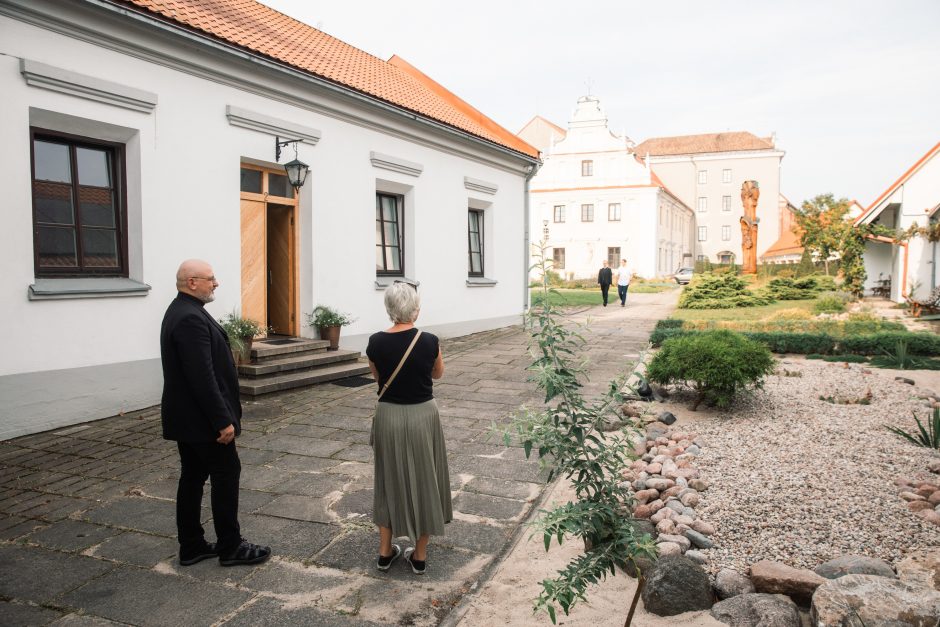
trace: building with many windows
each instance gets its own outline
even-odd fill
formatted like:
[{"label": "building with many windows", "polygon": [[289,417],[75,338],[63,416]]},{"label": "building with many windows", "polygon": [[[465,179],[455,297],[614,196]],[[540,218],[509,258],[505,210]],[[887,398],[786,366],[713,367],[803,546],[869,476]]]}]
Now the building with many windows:
[{"label": "building with many windows", "polygon": [[552,256],[555,270],[565,277],[594,278],[605,259],[616,269],[621,258],[626,258],[632,271],[641,276],[651,277],[669,274],[693,254],[694,212],[670,191],[650,168],[650,164],[638,161],[628,137],[614,135],[609,129],[606,115],[597,97],[585,96],[579,99],[566,132],[541,117],[534,117],[518,135],[543,151],[543,165],[530,184],[532,241],[547,240],[547,254]]},{"label": "building with many windows", "polygon": [[[371,333],[388,326],[382,290],[398,277],[419,281],[423,295],[421,326],[445,336],[516,324],[527,302],[527,181],[540,162],[534,149],[398,57],[382,60],[252,0],[0,0],[0,30],[3,34],[0,80],[4,97],[0,160],[5,176],[3,275],[0,279],[0,321],[10,330],[0,368],[0,439],[157,404],[162,386],[158,339],[162,315],[175,293],[175,272],[182,259],[197,257],[211,262],[221,285],[207,311],[217,318],[234,309],[288,336],[313,336],[303,317],[320,303],[348,312],[357,320],[343,331],[344,348],[362,349]],[[295,158],[310,166],[299,193],[287,182],[283,162]],[[274,144],[296,139],[278,160]]]},{"label": "building with many windows", "polygon": [[745,180],[756,180],[761,188],[756,217],[760,219],[757,252],[758,259],[780,238],[779,202],[781,161],[785,153],[775,147],[775,137],[761,138],[746,131],[670,137],[650,138],[634,147],[637,158],[648,159],[654,172],[682,202],[695,209],[696,231],[695,260],[722,263],[740,260],[742,237],[739,220],[743,213],[740,191]]}]

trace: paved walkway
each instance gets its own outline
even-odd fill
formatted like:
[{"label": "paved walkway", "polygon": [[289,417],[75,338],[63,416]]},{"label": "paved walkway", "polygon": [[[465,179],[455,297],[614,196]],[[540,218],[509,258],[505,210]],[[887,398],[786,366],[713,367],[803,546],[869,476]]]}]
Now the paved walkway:
[{"label": "paved walkway", "polygon": [[[418,580],[401,561],[386,574],[376,571],[377,535],[371,522],[372,468],[368,434],[375,393],[373,386],[352,389],[328,384],[300,391],[273,395],[245,405],[244,432],[238,441],[242,464],[241,521],[245,538],[272,546],[275,558],[258,567],[221,568],[214,559],[183,568],[176,561],[174,503],[178,465],[175,446],[161,439],[158,408],[0,442],[0,624],[5,625],[289,625],[434,625],[489,574],[489,568],[503,553],[545,487],[536,461],[525,461],[521,450],[486,440],[491,422],[505,419],[523,403],[538,402],[533,386],[525,381],[529,358],[524,330],[519,326],[444,341],[446,375],[435,386],[448,446],[455,514],[445,537],[431,539],[428,574]],[[588,336],[592,380],[587,389],[601,390],[643,348],[655,321],[671,312],[677,293],[631,295],[628,307],[595,307],[573,315],[574,320],[593,316]]]}]

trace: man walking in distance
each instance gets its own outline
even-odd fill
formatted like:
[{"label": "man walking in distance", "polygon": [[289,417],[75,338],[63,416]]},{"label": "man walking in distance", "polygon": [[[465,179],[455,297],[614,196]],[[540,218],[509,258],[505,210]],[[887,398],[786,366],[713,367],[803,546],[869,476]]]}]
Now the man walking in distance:
[{"label": "man walking in distance", "polygon": [[603,306],[606,307],[608,303],[608,294],[609,288],[612,283],[612,271],[609,267],[608,260],[603,260],[603,267],[599,270],[597,282],[600,286],[603,298]]},{"label": "man walking in distance", "polygon": [[625,307],[625,303],[632,273],[628,267],[626,259],[621,259],[617,280],[618,295],[620,299],[622,307]]},{"label": "man walking in distance", "polygon": [[[234,440],[240,432],[241,409],[237,373],[226,333],[203,307],[212,300],[218,283],[210,265],[202,260],[187,260],[182,263],[176,275],[177,296],[168,307],[162,323],[160,339],[164,385],[161,410],[164,439],[177,441],[181,467],[176,506],[180,564],[186,566],[217,556],[222,566],[261,563],[270,557],[270,548],[252,544],[242,539],[238,519],[239,480],[241,467]],[[211,479],[211,505],[217,543],[207,543],[201,523],[201,504],[206,478]]]}]

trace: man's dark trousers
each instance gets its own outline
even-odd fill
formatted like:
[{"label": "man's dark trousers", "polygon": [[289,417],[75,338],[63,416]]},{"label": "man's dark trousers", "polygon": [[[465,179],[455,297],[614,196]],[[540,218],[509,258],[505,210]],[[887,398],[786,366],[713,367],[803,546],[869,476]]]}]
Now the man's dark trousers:
[{"label": "man's dark trousers", "polygon": [[218,548],[222,551],[230,550],[240,545],[241,537],[237,514],[238,510],[239,482],[241,466],[234,442],[227,445],[211,442],[188,443],[177,442],[181,464],[181,473],[177,494],[177,517],[178,536],[182,554],[197,552],[204,544],[204,530],[201,524],[201,507],[204,485],[208,477],[211,481],[211,507]]},{"label": "man's dark trousers", "polygon": [[601,289],[603,298],[603,304],[606,305],[608,304],[608,295],[610,284],[600,284]]},{"label": "man's dark trousers", "polygon": [[627,293],[629,285],[618,285],[618,295],[620,299],[622,305],[624,305],[627,297]]}]

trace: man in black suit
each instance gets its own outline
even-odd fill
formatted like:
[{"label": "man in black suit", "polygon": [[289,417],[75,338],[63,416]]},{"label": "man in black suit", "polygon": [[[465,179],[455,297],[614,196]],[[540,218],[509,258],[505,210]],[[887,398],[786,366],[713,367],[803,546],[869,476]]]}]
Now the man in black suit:
[{"label": "man in black suit", "polygon": [[[210,265],[202,260],[187,260],[181,264],[176,279],[178,294],[165,312],[160,337],[164,385],[161,409],[164,439],[177,441],[181,464],[176,513],[181,565],[189,565],[217,556],[222,566],[261,563],[270,557],[270,548],[252,544],[242,539],[238,519],[239,480],[241,467],[234,440],[240,432],[241,409],[237,373],[226,333],[203,307],[212,300],[218,283]],[[201,523],[201,504],[206,478],[211,479],[211,504],[217,543],[207,543]]]},{"label": "man in black suit", "polygon": [[612,282],[612,271],[609,267],[608,261],[604,259],[603,266],[599,272],[597,281],[601,288],[603,299],[603,306],[606,307],[608,303],[608,292]]}]

